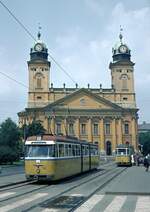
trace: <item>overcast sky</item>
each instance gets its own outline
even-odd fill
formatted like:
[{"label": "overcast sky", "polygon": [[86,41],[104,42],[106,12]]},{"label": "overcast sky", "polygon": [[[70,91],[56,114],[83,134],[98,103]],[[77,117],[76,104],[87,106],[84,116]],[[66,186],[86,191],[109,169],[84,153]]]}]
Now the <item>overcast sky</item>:
[{"label": "overcast sky", "polygon": [[[119,26],[122,25],[124,40],[131,50],[132,60],[135,64],[135,70],[134,74],[137,103],[137,107],[140,109],[139,114],[139,122],[145,121],[150,122],[150,0],[96,0],[24,0],[2,0],[5,4],[28,29],[35,37],[37,34],[39,21],[42,27],[42,39],[46,44],[51,54],[68,72],[72,77],[78,83],[80,87],[86,87],[89,82],[91,87],[98,87],[101,82],[104,88],[111,88],[111,82],[109,64],[112,59],[112,48],[118,40],[119,30]],[[30,49],[34,43],[32,39],[16,22],[0,4],[0,71],[28,86],[28,75],[27,62],[29,58]],[[17,112],[23,110],[27,105],[27,95],[28,89],[7,78],[0,74],[0,122],[4,121],[7,117],[11,117],[15,121],[17,121]],[[62,87],[65,81],[67,87],[75,87],[74,83],[52,62],[50,78],[50,82],[53,82],[54,87]]]}]

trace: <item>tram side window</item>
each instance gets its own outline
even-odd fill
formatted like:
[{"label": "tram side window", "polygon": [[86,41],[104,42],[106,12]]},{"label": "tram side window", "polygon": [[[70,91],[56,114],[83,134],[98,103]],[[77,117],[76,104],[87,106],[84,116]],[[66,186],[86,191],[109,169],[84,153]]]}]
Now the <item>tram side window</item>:
[{"label": "tram side window", "polygon": [[89,155],[89,146],[85,146],[85,155]]},{"label": "tram side window", "polygon": [[49,157],[54,157],[55,155],[55,147],[54,149],[55,146],[54,145],[50,145],[49,148]]},{"label": "tram side window", "polygon": [[76,156],[80,156],[81,152],[81,150],[80,145],[76,145]]},{"label": "tram side window", "polygon": [[69,144],[69,156],[70,156],[74,155],[72,153],[72,146],[73,145]]},{"label": "tram side window", "polygon": [[59,145],[57,144],[55,144],[55,157],[58,157],[58,153]]},{"label": "tram side window", "polygon": [[68,144],[65,144],[65,156],[69,156],[69,148]]},{"label": "tram side window", "polygon": [[84,157],[85,153],[85,146],[82,146],[82,154]]},{"label": "tram side window", "polygon": [[76,145],[72,145],[72,150],[73,156],[76,156]]},{"label": "tram side window", "polygon": [[94,148],[95,155],[98,155],[98,149],[99,148],[95,147]]},{"label": "tram side window", "polygon": [[127,147],[126,151],[127,149],[126,153],[127,151],[127,155],[129,155],[129,149]]},{"label": "tram side window", "polygon": [[64,157],[64,144],[59,144],[59,157]]},{"label": "tram side window", "polygon": [[91,152],[91,156],[95,155],[94,154],[94,147],[92,145],[90,150]]}]

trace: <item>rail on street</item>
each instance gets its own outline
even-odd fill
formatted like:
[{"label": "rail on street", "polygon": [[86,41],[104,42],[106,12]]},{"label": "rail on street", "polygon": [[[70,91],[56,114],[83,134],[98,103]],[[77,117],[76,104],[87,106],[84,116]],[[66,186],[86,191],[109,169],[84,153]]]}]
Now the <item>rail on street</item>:
[{"label": "rail on street", "polygon": [[[114,162],[109,161],[109,162],[103,164],[96,170],[79,175],[52,183],[32,181],[27,182],[23,177],[23,173],[19,173],[15,174],[13,171],[7,176],[0,175],[0,211],[4,212],[9,211],[18,212],[37,211],[35,212],[45,211],[49,212],[62,211],[67,212],[71,211],[80,212],[128,212],[150,212],[150,185],[149,181],[150,177],[150,172],[146,172],[144,166],[121,167],[117,167]],[[10,182],[12,178],[12,185]]]}]

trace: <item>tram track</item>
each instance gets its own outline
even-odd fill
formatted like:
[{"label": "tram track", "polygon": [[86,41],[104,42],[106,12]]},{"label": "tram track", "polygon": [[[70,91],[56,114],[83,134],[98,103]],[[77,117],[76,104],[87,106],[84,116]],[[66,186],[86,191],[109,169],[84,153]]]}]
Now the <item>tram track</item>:
[{"label": "tram track", "polygon": [[[114,166],[112,169],[107,170],[100,174],[95,176],[96,177],[89,178],[85,181],[80,183],[77,185],[71,186],[70,188],[66,189],[58,194],[48,199],[43,202],[38,204],[40,208],[41,207],[43,209],[47,208],[47,205],[51,205],[51,203],[55,201],[69,192],[73,191],[74,189],[78,188],[83,185],[85,185],[90,182],[90,183],[95,180],[99,177],[103,177],[103,179],[105,179],[107,175],[108,176],[113,174],[113,176],[100,186],[93,192],[88,197],[84,197],[80,203],[74,207],[73,207],[69,210],[67,210],[71,212],[73,211],[81,205],[86,201],[95,193],[100,190],[104,187],[111,181],[116,177],[121,174],[125,169],[126,171],[126,168],[125,168],[122,170],[114,174],[114,173],[115,172],[113,171],[118,168],[116,166],[115,169],[114,168]],[[27,212],[32,210],[36,208],[37,206],[38,205],[34,205],[29,208],[22,211],[23,212]]]},{"label": "tram track", "polygon": [[109,177],[111,178],[107,180],[95,190],[89,195],[82,200],[79,204],[69,210],[68,211],[68,212],[72,212],[76,210],[77,209],[82,205],[88,200],[95,194],[101,190],[107,185],[115,178],[119,176],[123,172],[127,169],[127,167],[122,170],[118,172],[111,177]]},{"label": "tram track", "polygon": [[[11,197],[5,198],[7,199],[0,200],[0,202],[4,202],[9,200],[14,199],[21,196],[27,195],[27,194],[39,191],[42,189],[44,189],[48,187],[58,185],[56,184],[47,184],[49,185],[45,185],[39,188],[34,189],[23,193],[21,194],[15,195]],[[82,185],[90,180],[87,180],[83,182],[78,185],[74,186],[70,188],[63,192],[67,192],[70,191],[70,190]],[[27,185],[30,185],[31,183],[31,182],[29,183],[25,183],[19,186],[18,186],[14,188],[23,187]],[[100,174],[97,176],[96,177],[100,176],[106,173],[108,171],[104,171],[104,172]],[[7,190],[10,190],[10,188],[8,189],[7,187]],[[69,180],[64,180],[67,181],[71,181]],[[7,191],[5,190],[0,190],[3,191]],[[71,180],[72,182],[72,179]]]},{"label": "tram track", "polygon": [[11,189],[18,188],[23,186],[28,185],[37,181],[34,180],[32,181],[23,181],[15,183],[8,184],[0,187],[0,193],[4,191],[10,190]]},{"label": "tram track", "polygon": [[[0,200],[0,203],[3,202],[13,199],[17,198],[18,197],[24,196],[30,193],[36,192],[46,188],[50,186],[48,185],[44,186],[46,185],[39,187],[41,188],[36,188],[32,190],[27,191],[23,193],[15,195],[11,197],[5,198],[7,199]],[[26,186],[25,184],[24,186]],[[23,187],[23,186],[22,185],[22,187]]]}]

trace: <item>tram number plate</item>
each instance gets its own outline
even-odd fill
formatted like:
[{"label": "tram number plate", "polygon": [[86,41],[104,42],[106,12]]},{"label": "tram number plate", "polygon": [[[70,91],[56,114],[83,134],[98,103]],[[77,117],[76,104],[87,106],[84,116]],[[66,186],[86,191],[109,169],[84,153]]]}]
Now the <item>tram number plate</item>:
[{"label": "tram number plate", "polygon": [[47,208],[57,208],[59,209],[64,208],[62,209],[67,208],[72,208],[79,204],[84,200],[84,197],[82,196],[61,196],[59,197],[54,200],[41,205],[42,207]]}]

